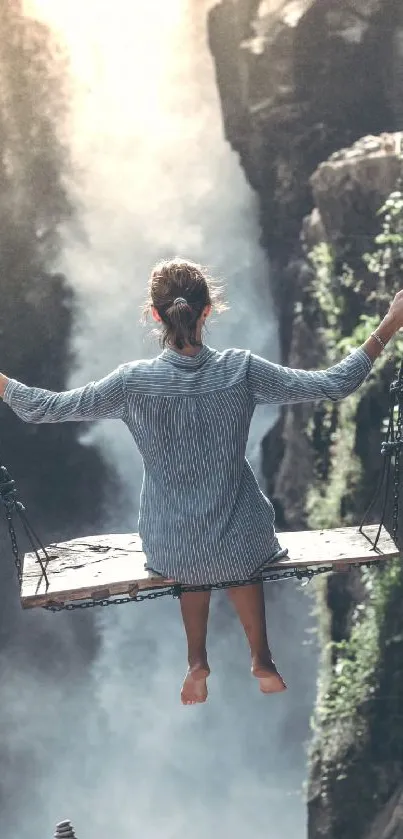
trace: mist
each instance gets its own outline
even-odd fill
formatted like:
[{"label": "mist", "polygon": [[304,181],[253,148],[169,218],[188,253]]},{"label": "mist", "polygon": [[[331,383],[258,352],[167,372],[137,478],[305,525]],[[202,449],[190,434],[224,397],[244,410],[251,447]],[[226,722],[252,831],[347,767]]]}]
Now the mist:
[{"label": "mist", "polygon": [[[32,661],[16,649],[2,657],[1,741],[13,764],[24,761],[19,805],[1,832],[2,839],[48,839],[57,821],[70,817],[79,839],[131,839],[138,834],[147,839],[178,837],[191,831],[195,839],[206,839],[214,829],[235,839],[251,834],[258,839],[303,839],[305,832],[304,780],[309,721],[315,690],[316,656],[307,632],[313,623],[310,598],[292,581],[268,589],[269,638],[290,691],[284,695],[264,697],[250,677],[247,644],[223,594],[214,594],[209,635],[209,700],[205,706],[182,708],[178,695],[187,660],[177,601],[169,600],[92,610],[99,645],[93,657],[82,653],[75,628],[81,615],[24,614],[21,619],[26,632],[39,623],[49,645]],[[258,207],[234,154],[224,141],[212,62],[206,42],[206,1],[124,2],[38,0],[27,5],[27,13],[38,15],[53,28],[68,52],[71,106],[67,137],[74,165],[68,188],[77,209],[79,225],[64,229],[63,257],[59,267],[68,276],[78,304],[71,349],[76,360],[67,386],[76,386],[105,374],[120,362],[159,353],[157,342],[138,324],[150,269],[157,259],[178,254],[206,264],[224,282],[231,309],[215,319],[205,339],[215,347],[242,346],[278,361],[277,327],[270,291],[270,267],[259,245]],[[106,487],[102,531],[136,530],[142,465],[124,424],[104,422],[82,436],[82,442],[97,446],[126,491],[117,505]],[[260,442],[274,421],[274,412],[261,408],[253,420],[248,455],[258,475]]]},{"label": "mist", "polygon": [[[77,357],[77,369],[71,376],[71,386],[85,382],[127,359],[155,355],[159,345],[139,323],[149,271],[157,259],[179,254],[204,264],[224,283],[231,310],[215,319],[205,339],[219,349],[236,344],[277,360],[278,351],[277,327],[271,298],[267,260],[258,243],[257,200],[247,184],[236,157],[224,142],[212,63],[206,41],[206,16],[209,3],[183,1],[143,3],[118,2],[111,20],[107,4],[90,0],[78,14],[78,3],[62,4],[66,12],[46,4],[46,19],[62,26],[61,36],[67,41],[71,64],[72,103],[70,144],[76,176],[70,187],[80,209],[84,240],[67,239],[64,264],[59,267],[68,274],[79,303],[80,316],[76,324],[74,347]],[[127,435],[109,423],[91,434],[91,439],[102,441],[130,489],[137,495],[142,466]],[[274,420],[274,410],[256,411],[251,432],[249,451],[255,469],[259,469],[259,442]],[[80,17],[79,33],[75,21]]]}]

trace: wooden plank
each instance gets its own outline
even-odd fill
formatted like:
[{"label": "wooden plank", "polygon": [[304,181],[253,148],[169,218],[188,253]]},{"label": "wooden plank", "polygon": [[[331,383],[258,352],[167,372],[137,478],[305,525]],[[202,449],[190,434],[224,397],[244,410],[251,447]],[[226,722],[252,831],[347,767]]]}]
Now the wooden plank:
[{"label": "wooden plank", "polygon": [[[107,534],[75,539],[68,542],[50,545],[47,550],[50,558],[46,566],[49,583],[47,587],[34,553],[25,554],[21,598],[23,608],[95,598],[101,599],[112,596],[127,595],[134,596],[137,591],[152,588],[162,588],[175,582],[151,575],[144,569],[145,559],[138,534]],[[281,571],[294,568],[300,570],[326,565],[331,570],[339,570],[353,563],[367,563],[375,560],[396,557],[399,553],[386,529],[382,529],[376,553],[369,542],[355,527],[328,530],[279,533],[279,540],[283,548],[288,548],[289,555],[269,565],[271,571]],[[365,529],[369,539],[374,539],[378,526],[373,524]]]}]

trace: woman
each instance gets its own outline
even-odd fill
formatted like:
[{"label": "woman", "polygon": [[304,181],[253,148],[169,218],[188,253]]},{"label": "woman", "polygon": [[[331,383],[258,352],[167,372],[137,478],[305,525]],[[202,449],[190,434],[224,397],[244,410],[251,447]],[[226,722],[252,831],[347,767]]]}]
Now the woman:
[{"label": "woman", "polygon": [[[278,366],[243,349],[213,350],[202,342],[202,329],[213,305],[219,307],[217,289],[200,266],[188,261],[178,259],[161,262],[152,270],[147,308],[162,328],[163,352],[155,358],[125,363],[101,380],[61,394],[27,386],[0,374],[0,396],[23,421],[36,423],[120,418],[126,423],[142,455],[145,468],[140,502],[139,529],[149,570],[185,584],[197,585],[254,578],[262,567],[283,555],[275,532],[273,507],[259,488],[245,454],[250,423],[256,404],[281,404],[322,399],[340,400],[353,392],[363,383],[374,361],[395,332],[403,325],[403,290],[396,295],[385,318],[363,345],[341,362],[324,371],[309,372]],[[259,583],[227,590],[250,643],[252,673],[264,693],[281,692],[287,688],[275,665],[267,641],[263,584]],[[180,603],[188,644],[188,667],[181,693],[183,705],[204,702],[207,697],[208,662],[205,644],[211,591],[183,592]]]}]

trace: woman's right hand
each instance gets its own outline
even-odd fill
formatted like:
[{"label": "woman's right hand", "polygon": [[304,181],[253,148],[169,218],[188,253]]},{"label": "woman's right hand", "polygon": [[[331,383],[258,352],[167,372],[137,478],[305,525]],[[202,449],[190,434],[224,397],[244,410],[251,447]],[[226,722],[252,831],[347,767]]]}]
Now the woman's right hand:
[{"label": "woman's right hand", "polygon": [[389,308],[388,315],[385,317],[391,320],[396,331],[403,327],[403,290],[400,290],[395,296]]},{"label": "woman's right hand", "polygon": [[390,340],[403,326],[403,290],[400,290],[395,296],[389,308],[388,312],[379,325],[369,337],[363,345],[362,348],[367,354],[372,361],[375,361]]}]

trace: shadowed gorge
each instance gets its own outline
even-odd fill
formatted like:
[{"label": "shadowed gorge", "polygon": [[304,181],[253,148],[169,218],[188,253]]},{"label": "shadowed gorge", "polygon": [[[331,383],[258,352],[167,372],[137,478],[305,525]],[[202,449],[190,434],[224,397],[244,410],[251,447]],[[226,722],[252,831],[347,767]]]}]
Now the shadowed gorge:
[{"label": "shadowed gorge", "polygon": [[[64,183],[69,167],[68,151],[62,139],[66,98],[64,61],[46,27],[41,23],[24,18],[20,2],[3,2],[0,7],[1,17],[1,230],[0,269],[2,300],[0,343],[2,357],[8,361],[10,375],[52,389],[62,388],[71,362],[69,346],[73,306],[72,292],[64,276],[55,269],[61,248],[60,227],[75,214]],[[99,498],[94,493],[94,485],[98,485],[102,475],[99,459],[75,443],[76,429],[63,425],[55,429],[21,426],[17,442],[12,415],[2,407],[2,451],[30,505],[49,510],[46,523],[52,521],[50,536],[63,528],[71,517],[82,518],[81,510],[86,509],[84,521],[92,521]],[[70,478],[66,477],[66,460]]]}]

